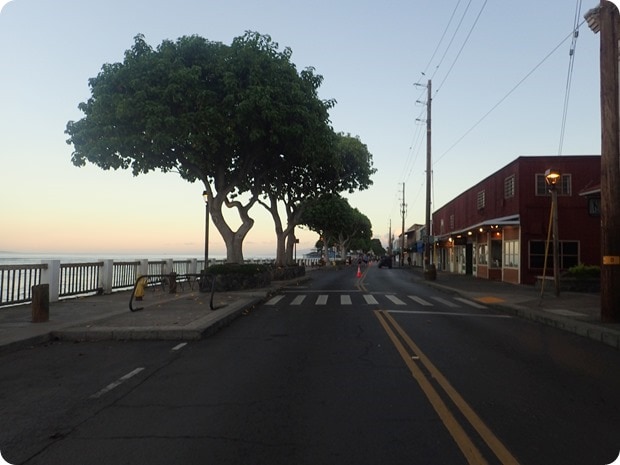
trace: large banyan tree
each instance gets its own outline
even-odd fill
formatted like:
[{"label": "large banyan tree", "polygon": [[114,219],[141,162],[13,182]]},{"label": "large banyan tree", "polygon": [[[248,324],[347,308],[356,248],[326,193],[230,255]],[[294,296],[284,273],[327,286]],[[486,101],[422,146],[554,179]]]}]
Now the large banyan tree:
[{"label": "large banyan tree", "polygon": [[[358,139],[334,133],[330,125],[328,111],[334,104],[334,100],[320,100],[317,92],[323,80],[311,67],[299,72],[291,61],[291,49],[285,48],[281,52],[269,36],[248,32],[228,45],[209,41],[198,36],[180,37],[176,42],[165,40],[155,49],[148,45],[142,35],[136,36],[132,47],[126,51],[122,63],[105,64],[97,77],[90,79],[91,98],[78,105],[85,117],[67,124],[68,143],[73,145],[72,161],[77,167],[91,162],[103,169],[131,169],[134,175],[156,170],[176,172],[188,182],[201,181],[207,194],[210,216],[226,244],[228,262],[239,263],[243,261],[243,240],[254,224],[249,211],[258,201],[272,213],[277,237],[277,260],[281,265],[290,260],[286,239],[292,252],[293,233],[305,200],[323,193],[367,188],[371,183],[372,156]],[[224,207],[236,209],[242,224],[234,232],[224,219]],[[286,221],[281,220],[281,211],[285,211]]]}]

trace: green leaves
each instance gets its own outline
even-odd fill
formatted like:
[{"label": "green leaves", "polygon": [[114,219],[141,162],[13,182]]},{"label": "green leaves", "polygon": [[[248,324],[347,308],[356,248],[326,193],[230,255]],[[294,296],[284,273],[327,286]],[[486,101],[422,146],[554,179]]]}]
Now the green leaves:
[{"label": "green leaves", "polygon": [[327,193],[365,189],[371,184],[372,156],[358,138],[334,133],[329,120],[329,112],[336,100],[320,100],[317,91],[324,79],[311,67],[299,72],[291,61],[292,51],[288,48],[281,49],[269,36],[249,31],[228,45],[210,41],[198,36],[184,36],[175,41],[165,40],[156,49],[147,44],[144,35],[138,34],[122,62],[103,65],[98,75],[89,80],[92,97],[78,106],[85,116],[77,122],[69,121],[65,131],[74,150],[70,159],[76,167],[92,163],[104,169],[131,169],[135,176],[154,170],[176,171],[187,181],[202,180],[208,190],[212,185],[226,197],[214,205],[220,205],[245,192],[251,192],[253,200],[262,195],[285,203],[288,212],[296,212],[305,200]]}]

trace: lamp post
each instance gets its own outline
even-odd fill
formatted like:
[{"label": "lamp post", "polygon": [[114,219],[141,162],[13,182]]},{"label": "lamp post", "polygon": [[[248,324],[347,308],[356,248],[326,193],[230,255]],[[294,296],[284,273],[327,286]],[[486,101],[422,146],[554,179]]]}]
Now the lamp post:
[{"label": "lamp post", "polygon": [[554,278],[555,292],[557,298],[560,294],[559,259],[559,248],[558,225],[557,187],[557,183],[561,179],[561,175],[559,171],[554,169],[547,169],[545,172],[545,178],[548,185],[552,200],[552,223],[553,245],[553,258]]},{"label": "lamp post", "polygon": [[208,192],[205,190],[202,195],[205,203],[205,234],[204,261],[204,269],[206,273],[208,266],[208,255],[209,249],[208,251],[209,245],[208,243],[209,239],[209,211],[208,196]]}]

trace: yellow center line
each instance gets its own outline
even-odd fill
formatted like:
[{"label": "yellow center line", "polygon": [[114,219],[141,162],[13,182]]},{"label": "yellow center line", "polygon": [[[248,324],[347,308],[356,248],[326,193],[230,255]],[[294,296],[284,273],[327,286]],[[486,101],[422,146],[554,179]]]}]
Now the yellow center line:
[{"label": "yellow center line", "polygon": [[442,420],[450,433],[470,464],[487,464],[479,451],[456,420],[436,391],[417,365],[392,329],[392,326],[401,338],[415,355],[418,360],[422,363],[456,406],[500,461],[504,465],[519,465],[518,462],[501,442],[491,431],[480,418],[420,349],[411,339],[388,312],[376,310],[375,314],[418,383]]}]

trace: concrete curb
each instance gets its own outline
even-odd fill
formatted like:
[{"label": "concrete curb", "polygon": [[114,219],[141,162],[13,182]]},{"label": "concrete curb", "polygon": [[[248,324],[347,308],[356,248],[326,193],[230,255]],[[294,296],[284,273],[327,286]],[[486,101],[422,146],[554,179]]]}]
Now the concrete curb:
[{"label": "concrete curb", "polygon": [[176,326],[110,327],[93,326],[87,327],[79,326],[59,330],[51,332],[51,339],[65,341],[90,341],[117,340],[197,340],[215,333],[261,301],[263,299],[257,298],[255,299],[241,299],[222,308],[211,311],[203,317],[181,327]]}]

